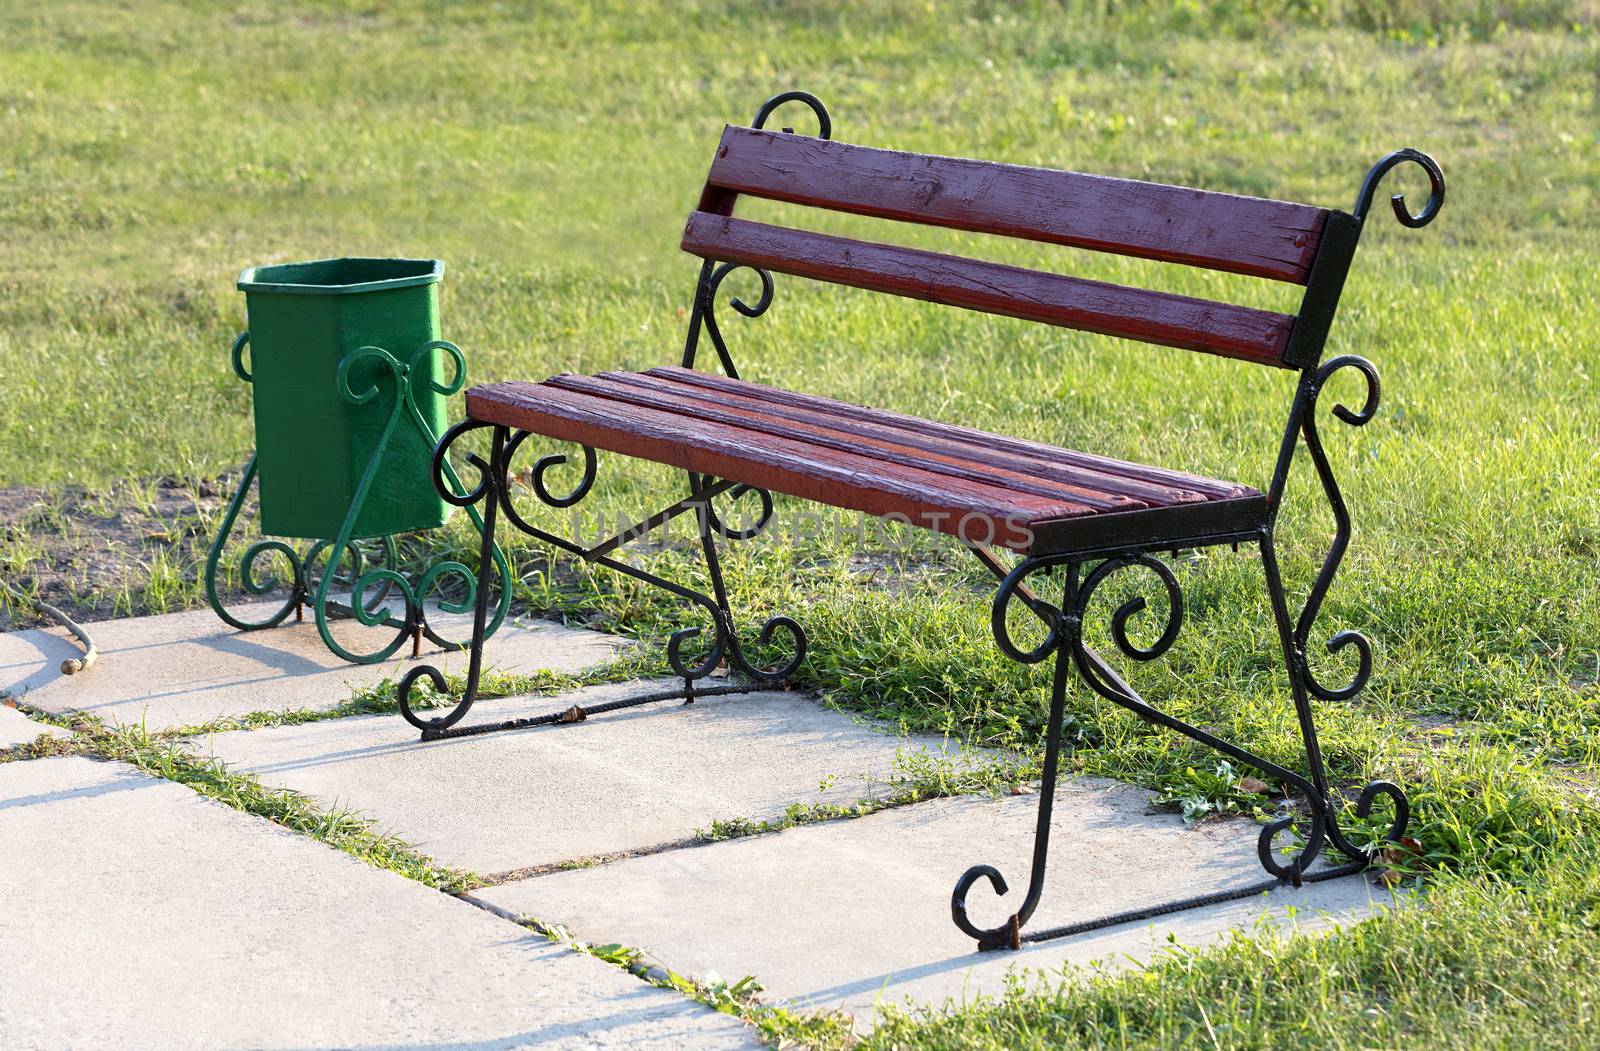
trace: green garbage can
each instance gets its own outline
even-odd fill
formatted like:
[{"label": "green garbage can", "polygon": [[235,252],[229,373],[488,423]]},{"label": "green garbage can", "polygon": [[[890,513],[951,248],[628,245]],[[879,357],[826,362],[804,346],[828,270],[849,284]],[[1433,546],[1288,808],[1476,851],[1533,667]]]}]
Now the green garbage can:
[{"label": "green garbage can", "polygon": [[[408,410],[394,400],[408,391],[429,432],[442,435],[446,426],[445,399],[439,391],[454,377],[445,354],[422,349],[440,338],[437,286],[444,270],[442,261],[425,259],[337,258],[248,268],[240,274],[237,287],[245,293],[257,451],[261,532],[269,535],[330,540],[338,535],[376,450],[383,451],[350,535],[352,539],[377,537],[441,526],[451,511],[431,479],[431,454],[422,430],[405,420]],[[363,347],[379,347],[402,368],[400,374],[379,354],[355,354]]]},{"label": "green garbage can", "polygon": [[[434,445],[446,432],[445,399],[465,387],[467,372],[461,349],[441,339],[436,288],[444,265],[432,259],[337,258],[250,268],[239,274],[238,287],[245,293],[249,328],[233,343],[232,369],[252,386],[257,443],[210,548],[204,571],[207,598],[222,621],[242,631],[269,629],[312,608],[319,636],[333,653],[355,663],[385,660],[409,640],[416,656],[425,639],[446,650],[465,649],[470,641],[448,638],[430,620],[430,615],[473,613],[473,633],[487,638],[502,624],[511,598],[511,567],[502,550],[490,541],[479,549],[488,555],[476,569],[450,558],[403,573],[393,535],[443,526],[452,507],[434,485]],[[230,610],[224,603],[223,555],[253,486],[257,489],[260,539],[243,550],[234,579],[239,590],[258,599],[286,589],[284,600]],[[447,459],[441,461],[439,485],[460,496],[469,493]],[[463,508],[481,538],[485,521],[473,506]],[[478,605],[480,594],[498,587],[493,609]],[[330,628],[333,618],[347,622],[338,638]],[[311,539],[304,548],[286,538]]]}]

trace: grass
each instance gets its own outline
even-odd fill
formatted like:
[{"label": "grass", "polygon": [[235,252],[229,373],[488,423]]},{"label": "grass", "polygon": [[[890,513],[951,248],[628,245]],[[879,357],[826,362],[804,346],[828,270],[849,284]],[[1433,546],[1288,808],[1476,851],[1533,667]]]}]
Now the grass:
[{"label": "grass", "polygon": [[1324,937],[1285,939],[1268,932],[1237,936],[1220,948],[1201,953],[1176,948],[1143,970],[1041,986],[1017,984],[1006,993],[922,1020],[893,1010],[864,1046],[875,1050],[910,1047],[992,1049],[1346,1047],[1514,1048],[1592,1046],[1600,1001],[1591,982],[1572,980],[1600,963],[1595,934],[1600,928],[1600,868],[1592,844],[1544,860],[1527,879],[1513,883],[1448,876],[1433,883],[1422,906],[1402,909]]},{"label": "grass", "polygon": [[758,998],[763,986],[751,975],[730,983],[715,975],[697,980],[648,961],[643,950],[617,943],[594,945],[583,942],[565,928],[535,920],[518,920],[522,925],[556,943],[622,968],[652,985],[675,991],[720,1012],[735,1017],[755,1028],[769,1043],[779,1047],[797,1046],[839,1048],[855,1044],[849,1017],[836,1012],[805,1012],[761,1003]]},{"label": "grass", "polygon": [[[873,785],[871,794],[850,804],[822,802],[797,802],[788,806],[778,818],[760,820],[742,817],[716,819],[705,829],[696,829],[696,838],[705,843],[777,832],[806,825],[864,816],[879,811],[945,797],[983,793],[993,795],[1028,792],[1027,783],[1041,774],[1039,762],[1012,754],[948,753],[913,750],[898,753],[890,777],[881,785]],[[818,790],[825,792],[833,784],[831,776]]]},{"label": "grass", "polygon": [[[466,348],[474,382],[657,364],[676,357],[696,265],[673,247],[723,121],[744,121],[770,92],[804,86],[828,101],[840,139],[1051,165],[1348,207],[1368,166],[1390,148],[1415,144],[1441,160],[1451,187],[1439,221],[1417,232],[1377,215],[1356,262],[1328,351],[1372,358],[1386,379],[1378,418],[1361,430],[1323,425],[1358,531],[1312,641],[1323,680],[1348,672],[1319,643],[1347,626],[1374,639],[1378,672],[1358,702],[1317,706],[1332,777],[1345,788],[1384,776],[1408,785],[1430,882],[1425,906],[1319,942],[1260,939],[1163,964],[1155,977],[1098,978],[894,1024],[874,1039],[886,1046],[1160,1044],[1565,1045],[1564,1030],[1532,1025],[1540,1013],[1577,1025],[1588,1008],[1597,816],[1592,789],[1600,742],[1600,458],[1596,458],[1600,125],[1600,27],[1590,2],[1049,4],[867,2],[800,5],[142,3],[125,8],[70,0],[0,12],[0,221],[0,485],[91,486],[171,474],[196,487],[241,464],[251,441],[249,390],[231,377],[226,348],[245,319],[231,277],[245,265],[342,253],[445,257],[444,334]],[[1263,483],[1288,404],[1290,379],[1244,365],[781,279],[769,314],[725,323],[746,376],[1104,453]],[[814,644],[803,675],[835,704],[904,726],[1036,754],[1044,716],[1042,673],[1006,662],[987,635],[987,582],[955,552],[920,535],[786,526],[801,508],[782,498],[773,533],[730,551],[727,570],[743,624],[799,609]],[[1170,655],[1130,675],[1163,708],[1290,764],[1299,750],[1256,561],[1223,550],[1178,563],[1190,616]],[[1192,812],[1263,805],[1211,756],[1078,692],[1071,701],[1072,768],[1147,785]],[[1291,291],[1231,276],[832,217],[822,227],[1291,310]],[[519,601],[659,642],[687,616],[644,588],[521,546]],[[1281,523],[1280,553],[1294,594],[1310,586],[1332,525],[1303,462]],[[586,529],[678,495],[672,472],[604,455]],[[128,599],[177,609],[198,599],[192,556],[151,560]],[[44,521],[5,536],[0,568],[24,575],[40,558]],[[695,576],[689,551],[670,543],[639,556],[658,571]],[[471,549],[460,524],[417,543],[440,553]],[[1420,203],[1421,180],[1402,168],[1391,186]],[[1341,375],[1332,396],[1359,399],[1356,382]]]}]

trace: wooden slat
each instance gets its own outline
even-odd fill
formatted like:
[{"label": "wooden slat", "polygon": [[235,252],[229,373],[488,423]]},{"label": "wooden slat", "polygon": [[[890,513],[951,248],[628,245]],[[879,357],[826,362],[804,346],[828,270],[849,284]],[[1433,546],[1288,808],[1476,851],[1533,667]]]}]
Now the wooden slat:
[{"label": "wooden slat", "polygon": [[606,374],[619,382],[672,391],[697,391],[706,402],[730,409],[749,408],[766,416],[824,427],[833,440],[859,443],[869,441],[913,455],[928,454],[992,468],[1038,481],[1048,481],[1111,497],[1130,497],[1138,506],[1234,497],[1248,491],[1246,487],[1025,442],[909,416],[897,423],[895,414],[825,398],[799,394],[744,381],[672,367],[637,373]]},{"label": "wooden slat", "polygon": [[[1067,498],[1098,512],[1135,509],[1148,504],[1124,494],[1104,491],[1088,477],[1070,480],[1014,470],[991,459],[918,448],[881,435],[836,429],[832,418],[818,413],[800,420],[767,410],[709,398],[702,388],[673,384],[632,373],[608,373],[597,376],[560,375],[545,382],[550,386],[670,412],[692,419],[722,423],[751,430],[761,435],[797,440],[821,449],[870,455],[876,462],[916,468],[951,477],[1000,486],[1010,491],[1052,498]],[[1186,494],[1162,493],[1169,500],[1182,500]]]},{"label": "wooden slat", "polygon": [[871,216],[1010,236],[1305,284],[1328,210],[1294,203],[1057,170],[883,150],[803,136],[731,126],[725,130],[709,174],[703,209],[728,214],[738,193]]},{"label": "wooden slat", "polygon": [[1293,317],[1279,313],[1024,269],[995,263],[784,228],[696,211],[689,216],[681,247],[700,257],[746,264],[778,272],[1114,336],[1211,353],[1280,367]]},{"label": "wooden slat", "polygon": [[623,374],[634,378],[659,377],[683,385],[701,387],[726,402],[749,401],[802,414],[827,414],[832,427],[860,434],[893,434],[898,442],[922,448],[953,450],[972,458],[985,458],[1017,469],[1051,477],[1051,471],[1065,471],[1075,484],[1091,478],[1094,487],[1106,493],[1120,493],[1153,502],[1171,502],[1190,494],[1199,499],[1229,499],[1258,492],[1254,488],[1237,483],[1220,481],[1188,473],[1110,458],[873,407],[869,407],[675,366],[664,366],[639,374]]},{"label": "wooden slat", "polygon": [[914,524],[958,536],[966,529],[965,539],[1026,550],[1028,542],[1024,523],[1090,513],[1094,509],[1072,500],[1046,498],[875,460],[868,456],[821,449],[804,442],[769,436],[718,423],[687,420],[682,416],[561,389],[550,384],[504,383],[471,388],[466,399],[470,418],[655,461],[702,474],[733,480],[829,505],[880,516],[903,515]]}]

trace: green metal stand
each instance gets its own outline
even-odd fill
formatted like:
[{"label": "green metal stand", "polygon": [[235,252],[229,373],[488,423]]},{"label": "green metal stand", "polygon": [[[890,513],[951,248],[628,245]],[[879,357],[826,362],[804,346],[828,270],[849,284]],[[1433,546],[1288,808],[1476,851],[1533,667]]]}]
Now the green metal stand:
[{"label": "green metal stand", "polygon": [[[461,350],[445,340],[431,340],[417,348],[405,363],[378,346],[362,346],[345,355],[338,363],[336,381],[339,394],[353,406],[368,405],[388,386],[392,399],[381,434],[370,453],[336,537],[314,541],[303,557],[285,540],[265,539],[246,549],[239,563],[241,585],[251,595],[266,595],[281,586],[276,574],[258,580],[255,561],[264,554],[282,555],[290,567],[289,594],[283,605],[264,619],[249,622],[230,613],[219,599],[216,572],[251,485],[257,481],[257,456],[252,456],[208,555],[205,571],[206,594],[212,608],[224,622],[242,631],[262,630],[282,623],[293,609],[300,621],[309,598],[321,638],[332,652],[351,663],[368,664],[387,660],[410,638],[416,656],[424,636],[446,650],[466,649],[472,639],[451,640],[441,636],[427,622],[425,602],[444,577],[455,574],[467,589],[459,603],[441,599],[437,606],[448,613],[463,614],[474,609],[478,584],[475,571],[454,560],[430,565],[414,583],[398,571],[393,536],[377,536],[382,564],[367,569],[368,556],[352,534],[395,432],[404,417],[431,450],[438,440],[418,404],[415,383],[422,382],[434,394],[448,398],[465,385],[466,369]],[[383,646],[366,653],[351,650],[333,638],[329,618],[353,618],[365,626],[391,628],[396,633]],[[500,596],[484,634],[492,634],[504,620],[510,600],[510,565],[497,544],[490,549],[500,576]],[[454,376],[448,384],[437,382],[431,368],[421,367],[435,351],[446,353],[454,362]],[[470,495],[445,457],[436,457],[434,469],[462,500]],[[232,352],[233,371],[246,383],[253,380],[242,358],[250,337],[247,331],[236,339]],[[369,384],[358,391],[351,386],[352,369],[360,364]],[[396,590],[404,604],[404,614],[397,617],[386,601]],[[331,596],[335,584],[350,587],[348,603],[333,600]],[[476,508],[463,504],[480,536],[485,526]],[[327,562],[317,573],[319,558]]]}]

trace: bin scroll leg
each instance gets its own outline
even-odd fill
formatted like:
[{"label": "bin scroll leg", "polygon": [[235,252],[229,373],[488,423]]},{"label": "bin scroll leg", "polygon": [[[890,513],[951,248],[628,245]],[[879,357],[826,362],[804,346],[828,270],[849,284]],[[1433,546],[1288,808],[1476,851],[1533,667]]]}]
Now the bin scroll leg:
[{"label": "bin scroll leg", "polygon": [[[430,341],[417,348],[404,364],[383,348],[368,345],[349,353],[339,364],[336,379],[341,396],[355,405],[370,403],[388,386],[393,396],[379,441],[368,460],[337,537],[314,542],[303,556],[289,542],[268,538],[248,547],[239,561],[238,577],[246,593],[263,596],[285,586],[289,591],[282,605],[264,618],[249,621],[227,610],[219,594],[218,578],[222,557],[258,471],[256,457],[251,457],[208,554],[204,577],[208,600],[222,621],[242,631],[260,630],[281,624],[292,610],[300,620],[306,603],[311,603],[320,636],[331,651],[351,663],[375,663],[391,657],[409,639],[416,655],[424,636],[443,649],[464,649],[471,641],[446,639],[427,622],[426,601],[447,576],[464,583],[466,595],[458,601],[439,600],[441,610],[461,614],[474,607],[481,577],[459,562],[449,561],[430,565],[414,583],[400,572],[394,537],[378,537],[379,564],[368,569],[368,551],[351,534],[397,426],[414,426],[430,449],[437,440],[418,406],[413,385],[424,372],[417,367],[426,356],[441,351],[452,359],[456,371],[450,383],[426,380],[434,392],[448,397],[465,385],[465,360],[458,347],[445,341]],[[330,619],[353,618],[365,626],[389,628],[394,634],[376,649],[359,653],[332,636]],[[482,632],[492,635],[503,620],[509,603],[510,566],[500,548],[490,545],[487,554],[499,576],[499,600]],[[351,387],[351,367],[364,360],[379,364],[378,377],[362,391]],[[236,338],[231,355],[235,372],[246,383],[252,379],[243,357],[250,338],[247,331]],[[457,494],[465,490],[447,462],[439,488]],[[260,567],[275,558],[285,563],[286,577],[260,572]],[[405,607],[398,616],[386,602],[397,592]],[[485,527],[475,508],[466,508],[480,535]],[[349,588],[348,603],[334,597],[334,587]]]}]

